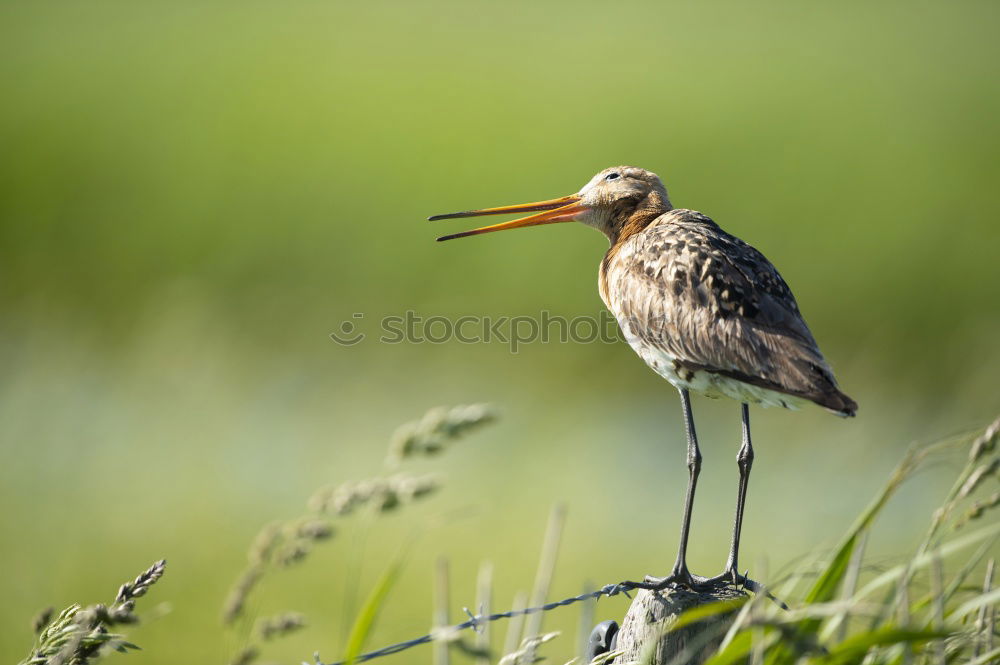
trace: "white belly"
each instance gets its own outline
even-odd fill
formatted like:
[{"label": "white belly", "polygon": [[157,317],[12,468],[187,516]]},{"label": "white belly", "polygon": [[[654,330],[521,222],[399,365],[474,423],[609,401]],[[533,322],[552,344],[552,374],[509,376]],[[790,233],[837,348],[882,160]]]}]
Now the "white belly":
[{"label": "white belly", "polygon": [[677,359],[662,349],[646,342],[635,335],[629,327],[627,318],[615,315],[628,343],[650,368],[677,388],[701,394],[711,398],[728,397],[738,401],[765,406],[779,406],[796,410],[806,403],[806,400],[753,385],[722,375],[700,370],[689,371],[681,366]]}]

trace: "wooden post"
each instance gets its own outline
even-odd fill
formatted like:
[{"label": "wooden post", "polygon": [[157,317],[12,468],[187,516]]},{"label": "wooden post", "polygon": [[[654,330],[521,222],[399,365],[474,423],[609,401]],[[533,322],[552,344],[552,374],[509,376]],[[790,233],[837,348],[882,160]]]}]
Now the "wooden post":
[{"label": "wooden post", "polygon": [[659,591],[640,590],[632,601],[617,636],[616,649],[625,651],[613,662],[624,663],[640,661],[652,650],[648,662],[652,665],[668,665],[675,662],[695,665],[704,661],[720,644],[730,624],[735,618],[735,613],[727,613],[710,617],[673,632],[666,632],[679,614],[693,607],[713,602],[738,599],[746,595],[744,591],[727,586],[722,586],[703,592],[696,592],[670,588]]}]

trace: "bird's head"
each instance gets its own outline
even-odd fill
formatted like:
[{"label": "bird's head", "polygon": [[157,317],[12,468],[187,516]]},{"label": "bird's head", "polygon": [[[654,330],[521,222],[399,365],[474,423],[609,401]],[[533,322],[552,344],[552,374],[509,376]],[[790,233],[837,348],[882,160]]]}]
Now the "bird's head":
[{"label": "bird's head", "polygon": [[671,209],[666,189],[657,175],[644,169],[628,166],[606,168],[598,173],[577,193],[569,196],[531,203],[474,210],[434,216],[428,219],[433,220],[527,212],[537,213],[530,216],[472,230],[440,237],[439,241],[496,231],[562,222],[578,221],[601,231],[614,242],[625,225],[639,213],[645,213],[651,219]]}]

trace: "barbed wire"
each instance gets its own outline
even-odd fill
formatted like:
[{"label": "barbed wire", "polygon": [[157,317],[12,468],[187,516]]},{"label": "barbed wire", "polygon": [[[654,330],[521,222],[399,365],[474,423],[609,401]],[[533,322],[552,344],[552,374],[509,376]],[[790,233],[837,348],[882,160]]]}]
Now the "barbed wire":
[{"label": "barbed wire", "polygon": [[[428,634],[406,641],[391,645],[359,655],[353,659],[353,663],[360,663],[401,652],[410,648],[434,641],[439,635],[459,632],[471,628],[477,631],[482,624],[504,619],[541,612],[551,611],[557,608],[604,596],[612,597],[622,593],[630,598],[628,591],[654,588],[655,585],[645,582],[624,581],[619,583],[609,584],[597,590],[538,606],[487,615],[473,614],[466,607],[465,610],[471,619],[459,624],[438,628]],[[327,664],[322,661],[317,653],[314,660],[315,665],[346,665],[348,661],[338,661]]]}]

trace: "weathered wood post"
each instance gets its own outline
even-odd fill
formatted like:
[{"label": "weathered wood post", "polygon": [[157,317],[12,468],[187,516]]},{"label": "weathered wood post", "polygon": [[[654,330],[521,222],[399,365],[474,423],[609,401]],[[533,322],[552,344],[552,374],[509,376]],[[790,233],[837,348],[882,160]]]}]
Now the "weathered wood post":
[{"label": "weathered wood post", "polygon": [[625,663],[641,661],[650,649],[650,665],[667,665],[679,657],[677,662],[694,665],[703,662],[718,647],[735,616],[732,612],[716,615],[672,632],[666,632],[681,613],[695,606],[721,601],[738,599],[746,595],[745,591],[725,584],[700,593],[671,587],[661,591],[639,590],[631,603],[615,639],[615,649],[625,651],[622,655],[615,659],[613,663]]}]

